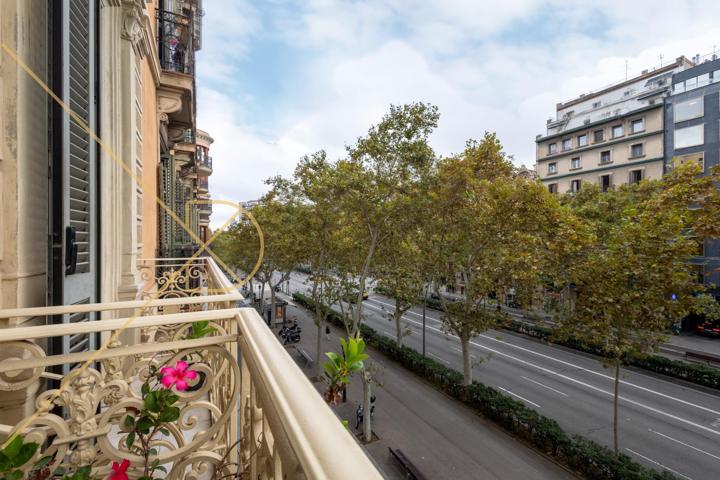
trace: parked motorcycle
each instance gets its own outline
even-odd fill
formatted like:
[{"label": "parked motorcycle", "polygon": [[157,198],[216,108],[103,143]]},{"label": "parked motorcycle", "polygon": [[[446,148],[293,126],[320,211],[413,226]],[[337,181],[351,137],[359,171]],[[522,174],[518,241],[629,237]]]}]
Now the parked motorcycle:
[{"label": "parked motorcycle", "polygon": [[286,326],[282,327],[278,333],[280,338],[283,340],[283,345],[299,343],[301,330],[297,324],[290,326]]}]

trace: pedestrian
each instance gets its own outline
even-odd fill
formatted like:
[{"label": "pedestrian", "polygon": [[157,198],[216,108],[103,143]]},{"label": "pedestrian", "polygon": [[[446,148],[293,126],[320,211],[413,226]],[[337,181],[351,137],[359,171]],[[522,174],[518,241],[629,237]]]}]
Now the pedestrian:
[{"label": "pedestrian", "polygon": [[331,331],[329,325],[326,325],[325,330],[325,337],[326,341],[329,341],[330,339],[330,335]]},{"label": "pedestrian", "polygon": [[363,422],[363,416],[364,418],[363,412],[363,408],[362,404],[359,404],[356,411],[356,430],[358,430],[360,426]]}]

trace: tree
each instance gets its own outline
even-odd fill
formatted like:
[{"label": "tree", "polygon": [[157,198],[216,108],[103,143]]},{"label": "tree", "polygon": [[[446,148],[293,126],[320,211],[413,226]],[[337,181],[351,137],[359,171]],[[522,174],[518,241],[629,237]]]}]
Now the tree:
[{"label": "tree", "polygon": [[688,206],[678,201],[669,203],[662,193],[670,184],[659,181],[603,193],[591,192],[580,199],[570,202],[578,216],[586,222],[593,231],[594,241],[589,243],[570,270],[570,276],[576,287],[573,314],[558,318],[557,335],[561,337],[571,337],[601,349],[603,358],[614,367],[613,436],[614,450],[618,452],[618,405],[620,365],[628,356],[645,354],[655,349],[664,338],[668,327],[687,312],[695,289],[687,262],[692,255],[695,242],[685,234],[689,218]]},{"label": "tree", "polygon": [[[463,153],[443,160],[440,165],[435,186],[431,196],[434,208],[428,247],[433,263],[435,294],[441,299],[443,328],[459,337],[463,358],[464,385],[471,385],[472,371],[469,348],[470,339],[495,325],[498,319],[496,311],[492,308],[493,299],[512,287],[524,303],[531,301],[532,295],[541,283],[541,275],[554,225],[558,220],[559,204],[540,183],[514,175],[513,166],[502,151],[502,146],[494,134],[486,133],[482,141],[469,141]],[[464,283],[464,294],[452,301],[441,294],[439,288],[441,283]]]},{"label": "tree", "polygon": [[394,323],[396,331],[396,342],[398,346],[402,346],[402,339],[408,332],[402,329],[402,316],[414,305],[422,295],[424,282],[423,261],[423,253],[418,246],[416,241],[412,237],[414,230],[405,233],[406,238],[397,238],[387,243],[386,248],[380,249],[375,276],[378,284],[388,296],[394,300],[394,309],[388,315],[388,319]]},{"label": "tree", "polygon": [[[388,114],[384,116],[380,123],[371,127],[366,136],[358,138],[354,145],[348,147],[348,157],[336,163],[333,196],[338,202],[341,212],[342,235],[340,249],[343,253],[341,263],[344,268],[338,272],[357,282],[356,302],[351,308],[349,336],[359,338],[362,315],[362,302],[367,280],[372,270],[375,255],[392,233],[405,229],[408,215],[412,210],[412,194],[420,180],[433,165],[435,157],[428,143],[428,136],[437,125],[438,115],[437,107],[420,103],[413,103],[400,106],[391,106]],[[364,410],[370,412],[369,378],[364,374],[364,386],[366,390]],[[365,439],[370,441],[371,425],[369,416],[364,425]]]}]

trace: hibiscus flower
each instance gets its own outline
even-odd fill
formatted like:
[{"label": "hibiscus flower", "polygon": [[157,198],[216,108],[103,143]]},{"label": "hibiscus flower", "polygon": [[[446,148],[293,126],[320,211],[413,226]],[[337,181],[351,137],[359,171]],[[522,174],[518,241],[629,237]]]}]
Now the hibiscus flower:
[{"label": "hibiscus flower", "polygon": [[193,370],[188,370],[188,363],[183,361],[178,361],[174,367],[163,367],[160,371],[163,376],[161,382],[166,388],[170,388],[174,385],[178,391],[183,391],[188,388],[188,384],[187,380],[194,380],[197,376],[197,372]]}]

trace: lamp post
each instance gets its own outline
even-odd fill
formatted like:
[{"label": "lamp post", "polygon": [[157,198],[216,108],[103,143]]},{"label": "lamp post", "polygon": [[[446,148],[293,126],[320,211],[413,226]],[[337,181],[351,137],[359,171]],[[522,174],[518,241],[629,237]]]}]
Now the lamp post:
[{"label": "lamp post", "polygon": [[429,287],[429,283],[426,282],[426,286],[423,301],[422,325],[423,326],[422,335],[422,354],[424,358],[426,354],[426,304],[428,291]]}]

